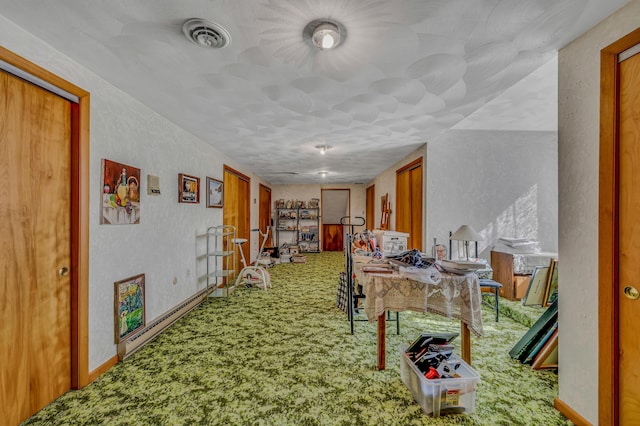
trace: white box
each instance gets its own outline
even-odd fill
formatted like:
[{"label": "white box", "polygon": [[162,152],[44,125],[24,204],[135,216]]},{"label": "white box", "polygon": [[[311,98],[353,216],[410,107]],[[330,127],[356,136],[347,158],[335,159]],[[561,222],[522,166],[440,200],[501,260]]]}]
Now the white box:
[{"label": "white box", "polygon": [[480,380],[480,375],[465,362],[453,354],[450,359],[460,363],[460,367],[455,371],[462,377],[445,379],[427,379],[419,370],[406,354],[407,344],[403,344],[399,347],[400,353],[401,378],[421,407],[424,413],[436,417],[447,414],[472,414],[475,410],[476,385]]},{"label": "white box", "polygon": [[407,250],[407,243],[409,234],[395,231],[379,230],[377,229],[372,231],[376,238],[378,246],[383,253],[387,255],[392,255],[401,253]]}]

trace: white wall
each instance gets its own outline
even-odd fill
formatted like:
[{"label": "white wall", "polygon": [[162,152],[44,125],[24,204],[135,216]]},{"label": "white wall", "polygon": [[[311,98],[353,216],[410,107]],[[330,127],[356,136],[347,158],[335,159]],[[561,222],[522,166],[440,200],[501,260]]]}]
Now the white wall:
[{"label": "white wall", "polygon": [[461,224],[472,225],[484,239],[477,244],[482,257],[489,258],[491,248],[498,237],[525,237],[538,240],[545,251],[557,251],[557,134],[552,132],[467,130],[453,130],[444,134],[436,140],[428,143],[427,177],[427,251],[433,244],[433,239],[448,245],[449,231],[455,232]]},{"label": "white wall", "polygon": [[[38,39],[23,31],[0,15],[0,38],[4,47],[91,93],[90,189],[89,324],[89,369],[93,370],[115,355],[114,332],[114,282],[141,273],[146,273],[146,317],[148,321],[162,314],[204,287],[205,283],[196,277],[204,273],[202,264],[196,265],[196,236],[208,227],[222,223],[222,209],[206,208],[202,191],[200,205],[177,203],[177,173],[184,173],[200,177],[203,189],[207,176],[222,179],[224,163],[252,177],[252,192],[257,197],[259,179],[244,170],[219,151],[173,124]],[[141,219],[139,225],[100,225],[101,185],[100,181],[101,161],[104,158],[141,168]],[[149,197],[146,192],[146,174],[154,174],[160,177],[162,195]],[[252,204],[252,226],[257,226],[257,204]],[[172,284],[175,276],[177,284]]]},{"label": "white wall", "polygon": [[598,392],[597,373],[590,374],[598,364],[598,194],[599,144],[600,50],[639,27],[640,1],[636,0],[630,3],[596,26],[559,52],[559,254],[560,261],[559,336],[559,375],[560,399],[593,424],[597,424],[598,414]]}]

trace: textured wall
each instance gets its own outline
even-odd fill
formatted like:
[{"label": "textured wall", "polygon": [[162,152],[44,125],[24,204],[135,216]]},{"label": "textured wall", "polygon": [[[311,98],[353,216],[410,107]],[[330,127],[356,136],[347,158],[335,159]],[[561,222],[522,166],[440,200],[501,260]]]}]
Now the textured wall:
[{"label": "textured wall", "polygon": [[557,136],[555,132],[491,131],[456,130],[448,132],[427,146],[428,156],[427,250],[433,245],[433,238],[437,238],[438,242],[448,244],[449,231],[455,232],[461,224],[470,224],[484,239],[478,243],[481,256],[489,258],[491,248],[498,237],[526,237],[538,240],[545,251],[557,251]]},{"label": "textured wall", "polygon": [[559,220],[560,288],[559,369],[560,399],[592,423],[597,425],[598,409],[598,386],[596,374],[584,374],[598,365],[597,346],[598,324],[598,190],[600,62],[600,50],[637,28],[640,14],[640,1],[635,0],[621,9],[559,52]]},{"label": "textured wall", "polygon": [[[209,226],[220,224],[222,220],[222,209],[207,208],[201,191],[201,203],[196,205],[177,203],[177,174],[184,173],[200,177],[203,189],[207,176],[221,179],[224,162],[245,173],[223,154],[150,110],[129,96],[0,16],[0,38],[4,47],[26,58],[91,93],[90,205],[89,366],[93,370],[117,353],[114,343],[114,282],[141,273],[146,273],[146,297],[147,321],[157,317],[204,287],[204,283],[197,280],[197,276],[205,273],[202,263],[196,264],[197,245],[201,250],[203,243],[195,238]],[[141,168],[141,219],[139,225],[100,225],[101,185],[100,181],[101,161],[104,158]],[[146,174],[159,175],[162,194],[158,196],[146,196]],[[252,205],[253,226],[257,226],[257,205]],[[257,194],[258,178],[252,177],[252,193]],[[177,284],[172,284],[175,276]]]}]

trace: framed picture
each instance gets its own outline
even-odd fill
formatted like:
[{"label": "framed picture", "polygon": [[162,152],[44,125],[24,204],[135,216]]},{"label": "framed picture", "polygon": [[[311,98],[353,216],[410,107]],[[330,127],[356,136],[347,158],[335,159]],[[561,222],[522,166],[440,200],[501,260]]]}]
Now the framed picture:
[{"label": "framed picture", "polygon": [[548,279],[549,271],[550,268],[546,266],[542,267],[540,266],[536,266],[533,271],[530,280],[529,286],[525,297],[523,300],[523,305],[528,306],[534,306],[536,305],[543,306]]},{"label": "framed picture", "polygon": [[118,343],[123,340],[128,336],[144,327],[146,323],[145,314],[145,274],[140,274],[114,283],[115,289],[115,310],[114,314],[115,320],[115,342]]},{"label": "framed picture", "polygon": [[200,202],[199,195],[200,184],[200,179],[197,177],[184,174],[178,174],[178,201],[182,203],[192,203],[196,204]]},{"label": "framed picture", "polygon": [[544,306],[549,306],[557,299],[558,295],[558,259],[551,259],[548,281],[547,285],[544,299],[545,303]]},{"label": "framed picture", "polygon": [[206,177],[207,187],[207,200],[206,198],[207,207],[218,208],[223,208],[223,182],[214,178]]},{"label": "framed picture", "polygon": [[135,167],[112,161],[107,159],[102,159],[102,168],[101,191],[102,195],[101,216],[101,224],[140,224],[140,169]]}]

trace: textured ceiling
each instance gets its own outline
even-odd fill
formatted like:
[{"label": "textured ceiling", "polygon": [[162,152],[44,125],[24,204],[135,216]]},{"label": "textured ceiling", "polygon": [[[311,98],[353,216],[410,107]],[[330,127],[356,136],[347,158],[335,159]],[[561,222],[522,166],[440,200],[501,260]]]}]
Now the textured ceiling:
[{"label": "textured ceiling", "polygon": [[[183,128],[203,139],[270,183],[365,182],[428,141],[459,124],[459,128],[504,129],[506,124],[499,114],[521,108],[507,123],[508,129],[547,130],[555,125],[535,111],[549,101],[543,93],[555,93],[555,77],[548,66],[520,92],[513,88],[505,101],[488,103],[538,68],[553,61],[556,51],[628,1],[624,0],[169,0],[69,0],[56,2],[43,0],[0,0],[0,13]],[[182,33],[182,23],[189,18],[200,18],[219,23],[231,33],[232,43],[224,49],[206,49],[188,41]],[[321,51],[307,44],[301,35],[306,24],[319,17],[339,21],[348,31],[345,42],[334,50]],[[332,148],[322,158],[315,146],[327,144]],[[322,170],[330,172],[325,179],[317,173]],[[535,91],[538,83],[545,91]],[[537,117],[526,122],[530,114]]]}]

